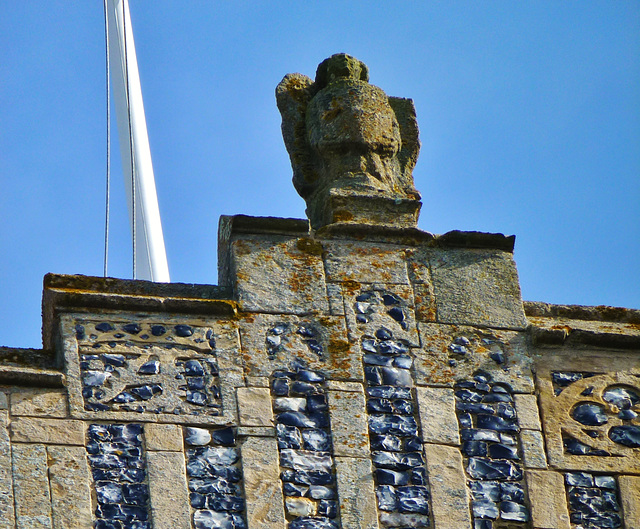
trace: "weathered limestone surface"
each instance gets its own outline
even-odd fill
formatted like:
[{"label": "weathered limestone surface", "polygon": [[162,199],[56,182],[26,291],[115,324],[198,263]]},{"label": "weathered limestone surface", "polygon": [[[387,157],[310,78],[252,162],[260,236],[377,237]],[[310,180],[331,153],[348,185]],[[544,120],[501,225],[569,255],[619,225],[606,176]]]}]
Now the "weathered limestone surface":
[{"label": "weathered limestone surface", "polygon": [[361,385],[358,392],[332,391],[327,392],[333,447],[333,451],[336,456],[347,456],[361,458],[369,458],[369,443],[365,396]]},{"label": "weathered limestone surface", "polygon": [[541,432],[536,430],[521,430],[521,441],[524,461],[526,466],[530,468],[544,469],[547,468],[547,461],[544,448],[544,440]]},{"label": "weathered limestone surface", "polygon": [[12,420],[11,427],[11,438],[14,443],[39,443],[63,445],[76,445],[83,446],[85,442],[84,437],[84,431],[85,425],[82,421],[66,419],[52,419],[36,418],[18,417]]},{"label": "weathered limestone surface", "polygon": [[45,446],[41,444],[12,444],[12,463],[15,504],[16,525],[17,529],[52,529],[52,517],[51,500],[48,477],[48,471],[47,454]]},{"label": "weathered limestone surface", "polygon": [[336,477],[340,502],[340,513],[343,526],[355,529],[375,529],[379,528],[371,461],[367,458],[335,457]]},{"label": "weathered limestone surface", "polygon": [[179,425],[163,424],[147,424],[144,428],[146,446],[147,450],[154,451],[171,451],[182,452],[183,448],[183,436],[182,429]]},{"label": "weathered limestone surface", "polygon": [[424,450],[429,478],[429,484],[431,493],[433,514],[436,529],[464,529],[471,528],[471,519],[469,509],[469,498],[467,490],[462,458],[460,451],[455,447],[430,444],[424,444]]},{"label": "weathered limestone surface", "polygon": [[241,451],[242,455],[247,511],[247,523],[248,529],[284,529],[286,525],[284,511],[284,502],[279,475],[278,451],[275,439],[267,438],[250,438],[243,443]]},{"label": "weathered limestone surface", "polygon": [[237,389],[240,426],[264,426],[268,427],[273,426],[273,416],[269,388],[264,388],[246,387]]},{"label": "weathered limestone surface", "polygon": [[540,419],[536,395],[520,394],[516,394],[514,397],[517,414],[520,427],[524,429],[537,430],[542,430]]},{"label": "weathered limestone surface", "polygon": [[147,468],[149,479],[149,490],[153,528],[158,529],[191,529],[191,515],[189,505],[189,493],[186,481],[185,460],[183,453],[171,452],[147,452]]},{"label": "weathered limestone surface", "polygon": [[625,529],[635,527],[640,527],[640,476],[620,476],[618,479],[620,494],[621,505],[625,523]]},{"label": "weathered limestone surface", "polygon": [[15,527],[15,516],[12,472],[11,451],[8,428],[8,413],[5,411],[0,411],[0,529],[10,529]]},{"label": "weathered limestone surface", "polygon": [[423,441],[429,443],[459,445],[460,441],[459,431],[457,418],[455,410],[455,398],[453,390],[448,388],[418,387],[416,390]]},{"label": "weathered limestone surface", "polygon": [[91,478],[84,448],[72,446],[47,446],[50,488],[54,529],[85,529],[91,526],[92,521],[91,486]]},{"label": "weathered limestone surface", "polygon": [[462,325],[481,325],[500,328],[524,329],[527,324],[522,304],[517,272],[511,254],[499,251],[475,250],[460,250],[449,249],[436,252],[432,255],[431,264],[436,300],[438,322]]},{"label": "weathered limestone surface", "polygon": [[565,495],[564,479],[561,473],[550,471],[536,471],[532,470],[526,472],[527,487],[531,504],[531,513],[533,524],[536,529],[570,529],[569,516]]},{"label": "weathered limestone surface", "polygon": [[28,390],[12,393],[11,398],[11,414],[15,416],[29,416],[53,418],[62,418],[68,416],[68,409],[66,392],[56,391]]}]

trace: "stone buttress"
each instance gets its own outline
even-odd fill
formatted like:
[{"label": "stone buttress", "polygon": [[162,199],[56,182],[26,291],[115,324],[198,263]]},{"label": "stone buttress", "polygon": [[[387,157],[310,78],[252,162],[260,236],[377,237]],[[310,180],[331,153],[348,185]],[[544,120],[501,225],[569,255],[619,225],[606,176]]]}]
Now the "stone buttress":
[{"label": "stone buttress", "polygon": [[419,146],[412,101],[388,96],[369,82],[366,66],[350,56],[337,55],[320,64],[315,81],[295,73],[284,78],[277,91],[285,139],[294,166],[294,184],[307,203],[309,220],[224,215],[219,222],[219,286],[153,283],[81,276],[46,275],[43,286],[43,350],[0,348],[0,529],[589,529],[640,528],[640,310],[523,303],[513,256],[514,236],[456,231],[438,236],[416,229],[420,202],[411,177]]}]

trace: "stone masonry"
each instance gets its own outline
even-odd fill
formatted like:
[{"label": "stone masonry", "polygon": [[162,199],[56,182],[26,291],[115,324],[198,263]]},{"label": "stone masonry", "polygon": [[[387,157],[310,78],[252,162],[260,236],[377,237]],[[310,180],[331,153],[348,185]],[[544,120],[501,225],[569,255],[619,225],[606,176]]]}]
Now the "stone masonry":
[{"label": "stone masonry", "polygon": [[522,301],[513,255],[514,236],[457,231],[438,236],[416,229],[420,202],[411,174],[420,147],[412,101],[388,96],[369,82],[366,65],[342,53],[320,64],[315,81],[299,74],[286,75],[276,92],[296,187],[306,201],[309,220],[224,215],[219,226],[219,286],[153,283],[81,276],[46,275],[43,285],[43,350],[0,348],[0,529],[636,529],[640,528],[640,311],[607,307],[560,306]]}]

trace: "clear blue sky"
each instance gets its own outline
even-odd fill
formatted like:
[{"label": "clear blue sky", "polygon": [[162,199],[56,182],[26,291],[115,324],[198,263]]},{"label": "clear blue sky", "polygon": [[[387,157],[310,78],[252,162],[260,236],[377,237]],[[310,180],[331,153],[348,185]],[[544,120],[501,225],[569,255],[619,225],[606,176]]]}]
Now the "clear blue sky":
[{"label": "clear blue sky", "polygon": [[[561,303],[640,307],[640,4],[636,1],[534,1],[324,2],[131,0],[132,18],[163,225],[172,281],[216,284],[217,221],[222,213],[304,218],[304,204],[291,185],[291,169],[281,136],[273,89],[287,72],[300,72],[313,77],[317,63],[335,52],[348,52],[369,64],[371,81],[390,94],[415,99],[423,149],[413,176],[424,200],[420,228],[437,234],[456,229],[517,234],[515,254],[525,299]],[[41,284],[45,272],[102,275],[105,179],[105,78],[102,0],[0,2],[0,290],[0,345],[39,347]],[[110,276],[131,277],[131,249],[117,141],[114,133]]]}]

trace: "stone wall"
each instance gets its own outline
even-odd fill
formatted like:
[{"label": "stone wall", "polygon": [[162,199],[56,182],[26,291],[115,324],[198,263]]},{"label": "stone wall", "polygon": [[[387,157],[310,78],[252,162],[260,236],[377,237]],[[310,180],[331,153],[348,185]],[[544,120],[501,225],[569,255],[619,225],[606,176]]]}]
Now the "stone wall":
[{"label": "stone wall", "polygon": [[512,251],[514,238],[466,231],[434,236],[416,229],[333,224],[311,233],[306,220],[235,217],[220,220],[220,286],[168,285],[77,276],[46,276],[44,295],[43,351],[0,348],[0,529],[74,528],[371,529],[377,528],[486,529],[640,528],[640,311],[598,307],[568,307],[522,302]]}]

